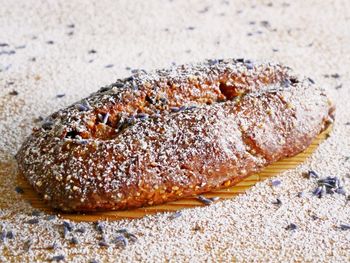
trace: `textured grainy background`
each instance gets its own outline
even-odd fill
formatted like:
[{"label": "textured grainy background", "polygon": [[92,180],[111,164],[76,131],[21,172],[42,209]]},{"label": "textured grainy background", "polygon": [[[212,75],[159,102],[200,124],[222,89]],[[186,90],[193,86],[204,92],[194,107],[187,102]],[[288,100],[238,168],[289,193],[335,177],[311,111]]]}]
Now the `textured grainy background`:
[{"label": "textured grainy background", "polygon": [[[323,175],[333,174],[342,178],[349,191],[350,124],[350,114],[347,107],[350,97],[350,2],[346,0],[305,1],[187,1],[183,0],[165,1],[98,1],[94,3],[86,1],[10,1],[0,0],[0,157],[1,165],[0,192],[2,231],[14,231],[14,238],[0,242],[0,260],[45,260],[60,254],[77,261],[93,259],[123,261],[134,260],[156,261],[171,260],[199,261],[210,259],[249,261],[253,259],[260,261],[274,260],[301,261],[350,261],[350,231],[341,231],[336,227],[343,223],[350,223],[350,207],[344,196],[328,196],[323,199],[314,198],[309,193],[316,184],[302,178],[301,171],[313,168]],[[79,236],[80,245],[69,249],[66,241],[59,235],[59,219],[33,226],[25,223],[32,208],[22,201],[19,195],[14,192],[13,155],[30,131],[36,118],[44,116],[85,96],[105,85],[130,74],[130,69],[140,68],[147,69],[165,67],[171,64],[198,61],[208,58],[223,58],[242,57],[267,61],[273,60],[289,65],[298,72],[312,77],[316,82],[325,87],[337,105],[337,119],[333,133],[310,160],[296,170],[281,175],[282,185],[279,189],[270,188],[269,182],[260,183],[246,194],[231,201],[222,202],[207,208],[188,210],[178,219],[168,221],[168,215],[154,216],[140,220],[108,223],[106,227],[106,237],[110,239],[116,234],[112,231],[121,227],[127,227],[139,235],[139,241],[123,250],[114,246],[102,250],[93,242],[97,238],[90,224],[80,224],[88,229],[86,234]],[[283,229],[291,221],[299,226],[298,231],[291,233]],[[22,253],[29,236],[33,239],[34,244],[26,255]],[[283,201],[283,206],[277,209],[270,203],[279,196]],[[44,250],[54,239],[59,246],[56,250]],[[296,194],[302,190],[307,193],[305,199],[296,199]],[[312,220],[311,215],[317,215],[320,219]],[[56,98],[56,94],[66,94],[61,98]]]}]

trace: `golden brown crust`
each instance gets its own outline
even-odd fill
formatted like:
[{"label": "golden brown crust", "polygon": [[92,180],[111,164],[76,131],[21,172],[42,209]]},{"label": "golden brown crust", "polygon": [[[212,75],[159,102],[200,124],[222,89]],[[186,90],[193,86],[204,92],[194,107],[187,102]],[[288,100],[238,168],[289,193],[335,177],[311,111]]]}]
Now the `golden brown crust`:
[{"label": "golden brown crust", "polygon": [[260,170],[267,165],[284,157],[294,155],[305,149],[330,119],[331,106],[324,92],[309,79],[299,80],[290,75],[288,68],[272,64],[254,64],[250,61],[236,60],[211,60],[201,64],[179,66],[168,70],[161,70],[151,73],[139,72],[127,79],[120,80],[85,99],[48,117],[40,128],[36,129],[23,145],[17,155],[20,170],[34,187],[53,207],[68,211],[91,211],[103,209],[119,210],[161,203],[204,192],[217,188],[234,184],[250,174]]}]

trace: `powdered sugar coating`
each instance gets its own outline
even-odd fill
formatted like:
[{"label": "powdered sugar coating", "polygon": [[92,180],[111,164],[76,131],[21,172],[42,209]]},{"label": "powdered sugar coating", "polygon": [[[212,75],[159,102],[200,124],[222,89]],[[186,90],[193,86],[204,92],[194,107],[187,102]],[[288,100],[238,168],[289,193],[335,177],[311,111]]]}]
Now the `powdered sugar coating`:
[{"label": "powdered sugar coating", "polygon": [[[17,155],[21,170],[33,186],[52,206],[65,210],[84,211],[102,209],[121,209],[161,203],[220,187],[231,185],[268,164],[286,156],[291,156],[305,149],[311,141],[323,128],[328,117],[329,105],[321,89],[315,87],[310,94],[310,80],[301,82],[291,75],[286,67],[272,64],[261,64],[241,59],[211,60],[203,63],[184,65],[150,73],[141,72],[104,88],[79,102],[46,118],[40,128],[36,129]],[[309,101],[300,99],[309,96]]]}]

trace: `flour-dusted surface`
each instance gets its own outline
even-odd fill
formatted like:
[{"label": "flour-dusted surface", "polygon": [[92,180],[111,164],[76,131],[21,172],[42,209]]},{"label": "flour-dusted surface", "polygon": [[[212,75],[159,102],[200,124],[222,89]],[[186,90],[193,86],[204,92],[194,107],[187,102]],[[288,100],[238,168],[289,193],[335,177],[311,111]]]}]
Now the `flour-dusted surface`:
[{"label": "flour-dusted surface", "polygon": [[[350,115],[346,106],[350,98],[349,86],[350,82],[350,5],[348,1],[236,1],[179,1],[101,1],[91,5],[83,1],[67,1],[47,3],[43,1],[1,1],[0,18],[0,130],[1,177],[0,196],[1,237],[0,245],[2,261],[19,261],[50,260],[54,257],[86,262],[93,259],[99,261],[201,261],[205,260],[242,261],[317,261],[324,260],[338,262],[350,261],[350,232],[342,224],[350,225],[350,204],[344,195],[336,194],[318,198],[311,193],[316,187],[316,179],[305,179],[302,172],[313,169],[323,177],[330,175],[337,176],[343,181],[346,192],[350,194]],[[295,170],[284,173],[278,178],[282,184],[273,187],[270,180],[260,183],[245,194],[232,200],[217,203],[208,207],[186,210],[176,219],[168,213],[131,221],[103,222],[102,227],[87,223],[74,223],[63,226],[63,221],[34,211],[15,190],[16,185],[13,156],[40,116],[45,116],[84,97],[119,78],[128,77],[133,69],[149,69],[166,67],[174,62],[177,64],[202,60],[206,58],[222,58],[238,57],[281,62],[312,78],[325,87],[337,105],[336,121],[331,135],[308,161]],[[117,233],[121,228],[128,228],[128,233]],[[277,198],[281,199],[282,205],[273,204]],[[125,239],[129,243],[124,249]]]}]

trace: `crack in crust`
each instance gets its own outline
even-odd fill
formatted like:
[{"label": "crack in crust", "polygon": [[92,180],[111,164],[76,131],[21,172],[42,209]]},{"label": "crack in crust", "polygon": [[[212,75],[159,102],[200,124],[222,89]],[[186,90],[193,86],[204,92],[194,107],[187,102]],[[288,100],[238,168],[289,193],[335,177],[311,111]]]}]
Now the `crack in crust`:
[{"label": "crack in crust", "polygon": [[102,88],[91,96],[49,116],[24,143],[16,156],[20,169],[37,192],[41,194],[53,207],[68,211],[120,210],[161,203],[235,184],[250,174],[260,170],[268,164],[287,156],[292,156],[304,150],[334,116],[334,109],[321,88],[308,79],[300,80],[291,74],[288,67],[270,63],[253,63],[247,60],[230,59],[226,60],[210,60],[202,63],[185,65],[148,73],[141,71],[132,76]]}]

